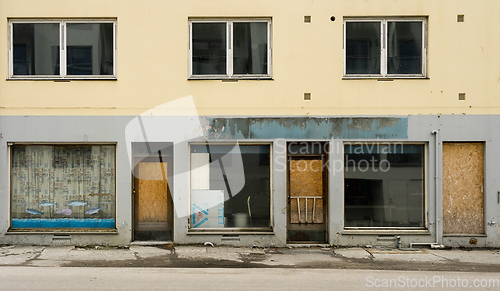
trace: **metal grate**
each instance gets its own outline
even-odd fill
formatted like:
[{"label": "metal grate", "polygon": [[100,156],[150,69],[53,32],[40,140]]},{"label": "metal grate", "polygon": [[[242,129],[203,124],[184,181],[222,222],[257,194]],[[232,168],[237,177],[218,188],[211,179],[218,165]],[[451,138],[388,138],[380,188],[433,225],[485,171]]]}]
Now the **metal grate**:
[{"label": "metal grate", "polygon": [[55,235],[52,237],[52,241],[71,241],[72,239],[70,235]]},{"label": "metal grate", "polygon": [[311,16],[304,16],[304,22],[307,23],[311,23]]},{"label": "metal grate", "polygon": [[311,100],[311,93],[304,93],[304,100]]},{"label": "metal grate", "polygon": [[464,22],[464,15],[457,15],[457,22]]},{"label": "metal grate", "polygon": [[465,95],[467,94],[463,93],[459,93],[458,95],[458,99],[461,100],[465,100]]},{"label": "metal grate", "polygon": [[240,241],[240,239],[239,235],[222,235],[221,240],[222,241]]},{"label": "metal grate", "polygon": [[392,248],[396,248],[397,246],[397,238],[394,236],[380,236],[378,237],[377,238],[377,246],[387,247]]}]

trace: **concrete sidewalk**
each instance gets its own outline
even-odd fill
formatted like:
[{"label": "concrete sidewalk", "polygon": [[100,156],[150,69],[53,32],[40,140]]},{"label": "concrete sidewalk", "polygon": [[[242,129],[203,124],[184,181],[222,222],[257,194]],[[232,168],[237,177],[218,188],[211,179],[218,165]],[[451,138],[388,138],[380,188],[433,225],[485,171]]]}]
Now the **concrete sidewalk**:
[{"label": "concrete sidewalk", "polygon": [[369,248],[299,247],[281,248],[261,248],[193,246],[158,245],[160,246],[141,246],[119,247],[91,246],[82,247],[68,246],[6,246],[0,247],[0,266],[66,267],[191,267],[209,268],[214,267],[277,268],[315,268],[338,269],[360,269],[461,271],[500,272],[500,250],[474,250],[466,249],[434,250],[426,249],[402,250],[373,247]]}]

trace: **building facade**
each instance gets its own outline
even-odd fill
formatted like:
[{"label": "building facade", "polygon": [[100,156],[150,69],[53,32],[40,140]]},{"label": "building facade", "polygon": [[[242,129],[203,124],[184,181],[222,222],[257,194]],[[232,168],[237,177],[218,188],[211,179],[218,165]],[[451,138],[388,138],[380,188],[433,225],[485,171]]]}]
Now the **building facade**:
[{"label": "building facade", "polygon": [[26,1],[22,4],[0,0],[1,30],[5,32],[0,40],[0,65],[3,76],[0,87],[0,244],[97,244],[126,245],[133,242],[170,241],[181,244],[209,242],[232,245],[280,246],[292,244],[367,245],[400,242],[403,247],[421,245],[500,247],[500,155],[500,78],[500,23],[495,16],[500,10],[498,1],[349,1],[168,1],[89,1],[70,4],[59,0]]}]

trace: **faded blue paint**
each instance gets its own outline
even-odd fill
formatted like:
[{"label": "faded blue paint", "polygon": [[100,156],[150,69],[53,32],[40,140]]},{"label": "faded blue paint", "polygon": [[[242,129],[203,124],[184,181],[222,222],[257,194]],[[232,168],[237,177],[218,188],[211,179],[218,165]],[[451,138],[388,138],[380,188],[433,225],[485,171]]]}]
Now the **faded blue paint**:
[{"label": "faded blue paint", "polygon": [[210,127],[208,136],[212,139],[274,139],[278,138],[291,139],[313,139],[317,140],[340,139],[403,139],[408,137],[408,120],[406,117],[354,118],[344,118],[294,117],[285,117],[281,118],[208,118]]}]

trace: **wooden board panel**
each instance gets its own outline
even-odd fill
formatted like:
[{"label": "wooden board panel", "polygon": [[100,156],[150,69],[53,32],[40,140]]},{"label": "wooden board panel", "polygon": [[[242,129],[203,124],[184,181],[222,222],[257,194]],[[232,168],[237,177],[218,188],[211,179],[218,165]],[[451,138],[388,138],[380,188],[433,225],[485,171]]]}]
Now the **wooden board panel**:
[{"label": "wooden board panel", "polygon": [[137,165],[138,177],[143,179],[136,179],[135,210],[135,218],[138,227],[141,222],[170,223],[171,209],[171,200],[166,177],[167,177],[167,163],[151,162],[142,162]]},{"label": "wooden board panel", "polygon": [[443,234],[484,234],[484,143],[443,143]]},{"label": "wooden board panel", "polygon": [[[290,190],[290,223],[323,223],[323,199],[316,199],[315,204],[312,198],[307,198],[307,204],[305,198],[300,198],[297,205],[297,199],[292,197],[303,196],[323,196],[323,182],[322,159],[317,159],[315,160],[290,160],[289,168]],[[307,219],[306,216],[306,203],[307,205]],[[299,216],[299,212],[298,207],[300,207],[300,218]]]}]

